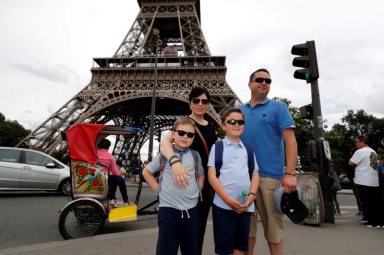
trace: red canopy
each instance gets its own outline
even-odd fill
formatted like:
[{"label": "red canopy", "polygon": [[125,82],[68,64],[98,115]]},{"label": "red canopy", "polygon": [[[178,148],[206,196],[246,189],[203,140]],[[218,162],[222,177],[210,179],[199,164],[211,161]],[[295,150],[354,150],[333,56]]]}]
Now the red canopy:
[{"label": "red canopy", "polygon": [[81,123],[83,124],[78,124],[71,127],[67,130],[66,134],[69,152],[70,154],[71,160],[77,160],[89,163],[90,164],[96,164],[97,162],[96,140],[101,130],[108,126],[101,124],[91,124]]}]

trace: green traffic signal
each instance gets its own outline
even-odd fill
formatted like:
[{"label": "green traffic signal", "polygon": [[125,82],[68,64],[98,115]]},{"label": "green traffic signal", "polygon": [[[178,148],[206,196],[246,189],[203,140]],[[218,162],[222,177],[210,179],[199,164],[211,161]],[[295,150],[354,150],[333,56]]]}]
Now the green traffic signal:
[{"label": "green traffic signal", "polygon": [[307,83],[317,80],[319,77],[315,45],[314,41],[308,41],[303,44],[293,45],[291,52],[294,55],[298,55],[298,57],[295,57],[292,62],[293,66],[300,67],[304,69],[299,69],[294,72],[294,78],[299,79],[306,80]]}]

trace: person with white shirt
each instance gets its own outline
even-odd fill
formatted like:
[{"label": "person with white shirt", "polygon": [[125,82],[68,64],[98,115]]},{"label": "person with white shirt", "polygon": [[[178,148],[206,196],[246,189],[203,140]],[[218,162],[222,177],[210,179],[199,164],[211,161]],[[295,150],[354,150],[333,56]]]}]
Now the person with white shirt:
[{"label": "person with white shirt", "polygon": [[363,214],[367,221],[360,224],[364,227],[379,228],[384,226],[383,217],[380,216],[383,206],[380,202],[379,184],[378,171],[376,170],[377,158],[378,158],[377,154],[368,144],[368,138],[365,136],[358,136],[355,140],[355,145],[357,149],[349,161],[349,165],[354,166],[355,168],[355,173],[354,182],[356,186],[360,200],[363,206]]}]

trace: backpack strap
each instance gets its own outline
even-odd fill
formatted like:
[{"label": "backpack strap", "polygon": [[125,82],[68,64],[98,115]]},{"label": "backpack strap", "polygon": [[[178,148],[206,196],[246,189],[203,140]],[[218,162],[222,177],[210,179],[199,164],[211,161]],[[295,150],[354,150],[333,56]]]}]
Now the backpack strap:
[{"label": "backpack strap", "polygon": [[215,142],[215,161],[216,177],[218,178],[220,175],[220,170],[223,164],[223,146],[224,148],[223,144],[223,140],[219,140]]},{"label": "backpack strap", "polygon": [[[216,175],[217,179],[220,175],[220,170],[223,164],[223,152],[224,148],[223,144],[223,140],[220,140],[215,143],[215,161]],[[250,180],[252,177],[253,171],[255,167],[254,160],[254,155],[253,151],[249,145],[244,143],[243,143],[247,151],[248,159],[248,169]]]},{"label": "backpack strap", "polygon": [[199,189],[199,197],[200,201],[204,201],[203,200],[202,192],[199,186],[197,171],[198,169],[198,164],[200,156],[198,152],[194,150],[190,149],[191,152],[194,160],[195,166],[195,175],[196,183]]},{"label": "backpack strap", "polygon": [[252,179],[252,175],[255,168],[254,159],[254,153],[252,149],[248,144],[244,143],[243,143],[246,148],[248,157],[248,165],[249,175],[250,179]]}]

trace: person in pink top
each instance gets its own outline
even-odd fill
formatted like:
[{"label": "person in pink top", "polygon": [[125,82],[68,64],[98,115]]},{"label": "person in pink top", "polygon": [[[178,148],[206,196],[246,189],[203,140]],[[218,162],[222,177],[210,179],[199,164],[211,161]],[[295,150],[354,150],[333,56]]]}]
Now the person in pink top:
[{"label": "person in pink top", "polygon": [[99,142],[97,152],[98,162],[104,167],[103,171],[108,172],[108,185],[109,187],[108,194],[110,205],[113,207],[119,207],[117,202],[115,192],[116,194],[117,187],[119,187],[125,206],[129,204],[126,186],[124,178],[121,176],[122,172],[118,169],[115,158],[108,150],[111,144],[110,140],[104,139]]}]

